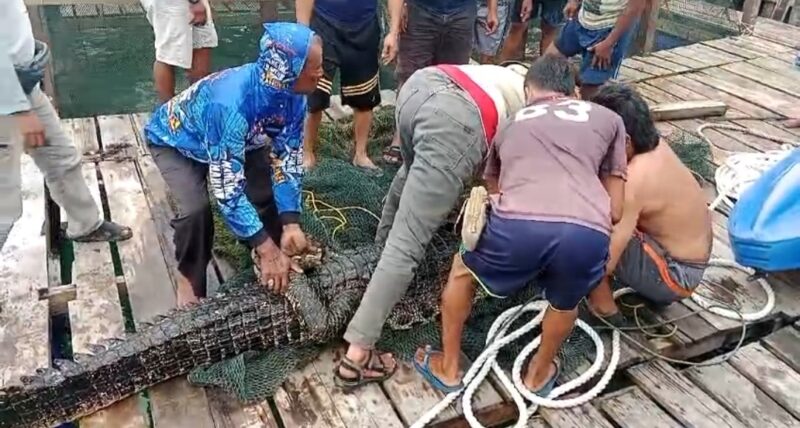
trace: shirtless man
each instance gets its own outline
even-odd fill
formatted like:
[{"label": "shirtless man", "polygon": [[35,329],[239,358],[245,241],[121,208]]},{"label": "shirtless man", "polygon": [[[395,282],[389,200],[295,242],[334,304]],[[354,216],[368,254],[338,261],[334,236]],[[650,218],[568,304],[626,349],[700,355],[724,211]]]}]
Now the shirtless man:
[{"label": "shirtless man", "polygon": [[613,299],[609,279],[610,274],[652,302],[665,305],[688,297],[699,284],[710,257],[712,242],[711,217],[708,210],[705,196],[693,175],[667,144],[661,144],[646,102],[630,87],[620,84],[607,84],[591,100],[614,111],[622,117],[628,134],[627,155],[629,159],[622,220],[615,226],[611,237],[610,256],[604,280],[589,296],[589,305],[593,312],[613,323],[619,322],[621,316]]}]

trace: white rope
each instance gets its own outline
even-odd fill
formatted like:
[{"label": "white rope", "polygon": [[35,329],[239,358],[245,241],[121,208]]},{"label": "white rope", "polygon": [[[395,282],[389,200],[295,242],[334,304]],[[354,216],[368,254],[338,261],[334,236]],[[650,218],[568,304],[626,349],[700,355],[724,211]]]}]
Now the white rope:
[{"label": "white rope", "polygon": [[[501,349],[537,327],[542,323],[548,303],[542,300],[537,300],[505,310],[493,323],[488,334],[487,347],[474,362],[463,378],[463,382],[466,386],[458,391],[449,394],[417,420],[411,427],[416,428],[424,427],[434,420],[436,416],[449,406],[463,393],[462,404],[465,418],[472,428],[484,428],[475,416],[472,406],[472,398],[480,385],[486,380],[489,371],[493,371],[513,400],[518,409],[519,416],[514,428],[525,428],[528,419],[538,406],[561,408],[571,407],[585,403],[596,397],[608,384],[616,369],[619,360],[620,334],[615,330],[612,334],[612,350],[610,362],[597,384],[588,391],[578,396],[562,400],[556,398],[578,388],[593,378],[602,368],[605,350],[602,339],[588,324],[581,320],[576,320],[576,326],[588,334],[595,344],[596,350],[595,361],[589,369],[576,378],[552,390],[548,397],[540,397],[529,391],[522,382],[521,369],[527,358],[540,344],[541,335],[525,346],[514,362],[512,370],[513,382],[496,362],[496,356]],[[524,314],[538,310],[537,315],[530,321],[510,333],[506,332],[514,321]],[[535,404],[531,408],[527,408],[526,398]],[[614,295],[623,294],[627,291],[622,290]]]},{"label": "white rope", "polygon": [[[715,145],[702,133],[707,128],[729,130],[749,134],[782,144],[781,149],[759,153],[734,153],[727,157],[724,162],[715,172],[716,187],[718,195],[709,206],[709,211],[714,211],[720,203],[724,203],[730,210],[734,205],[734,199],[738,200],[745,191],[767,171],[787,156],[793,149],[797,141],[778,137],[755,130],[734,125],[724,124],[704,123],[698,127],[697,132],[711,147]],[[770,285],[763,278],[759,278],[757,282],[763,290],[767,298],[764,306],[758,311],[749,313],[737,312],[715,304],[713,299],[703,296],[695,290],[690,297],[694,302],[710,312],[722,317],[749,322],[753,322],[767,315],[774,309],[775,301],[775,295]],[[756,272],[751,269],[740,265],[734,261],[720,258],[716,258],[709,261],[709,265],[741,270],[751,276]]]}]

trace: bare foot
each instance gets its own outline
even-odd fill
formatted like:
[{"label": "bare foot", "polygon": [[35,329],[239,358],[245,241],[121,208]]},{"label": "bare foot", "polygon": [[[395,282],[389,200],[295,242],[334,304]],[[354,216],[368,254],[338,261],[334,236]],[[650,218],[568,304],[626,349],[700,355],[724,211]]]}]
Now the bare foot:
[{"label": "bare foot", "polygon": [[523,380],[523,384],[531,391],[540,391],[550,379],[555,375],[557,368],[555,362],[551,362],[548,366],[548,371],[539,371],[542,373],[535,373],[533,369],[530,366],[528,372]]},{"label": "bare foot", "polygon": [[379,169],[370,158],[366,155],[355,156],[352,162],[355,166],[362,168],[371,169]]},{"label": "bare foot", "polygon": [[313,169],[316,165],[317,160],[316,159],[316,155],[312,153],[304,153],[303,160],[303,166],[304,170],[308,170]]},{"label": "bare foot", "polygon": [[[456,370],[455,374],[446,372],[443,365],[443,353],[436,351],[429,351],[429,361],[428,365],[432,374],[437,377],[440,381],[446,385],[456,385],[460,383],[462,375],[460,371]],[[424,365],[425,355],[425,348],[421,348],[416,351],[415,358],[418,364]]]}]

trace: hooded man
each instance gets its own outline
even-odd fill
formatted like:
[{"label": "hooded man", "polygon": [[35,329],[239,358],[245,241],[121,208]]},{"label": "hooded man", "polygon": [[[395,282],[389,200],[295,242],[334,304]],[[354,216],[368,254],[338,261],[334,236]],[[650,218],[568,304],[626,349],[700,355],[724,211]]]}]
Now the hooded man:
[{"label": "hooded man", "polygon": [[274,292],[283,292],[288,284],[288,274],[291,264],[289,256],[303,250],[306,245],[305,237],[298,224],[301,208],[303,127],[306,110],[306,94],[313,92],[322,74],[322,42],[308,27],[292,23],[265,23],[258,61],[215,73],[199,81],[157,109],[145,130],[153,157],[177,202],[177,216],[172,222],[179,274],[177,295],[179,305],[191,303],[206,295],[206,269],[212,254],[213,224],[207,186],[209,182],[223,220],[236,237],[248,244],[258,255],[262,283]]}]

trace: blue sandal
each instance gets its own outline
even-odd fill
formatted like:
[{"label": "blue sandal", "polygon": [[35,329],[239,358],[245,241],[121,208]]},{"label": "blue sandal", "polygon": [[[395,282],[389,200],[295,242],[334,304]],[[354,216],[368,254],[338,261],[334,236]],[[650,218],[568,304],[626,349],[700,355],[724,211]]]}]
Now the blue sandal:
[{"label": "blue sandal", "polygon": [[[551,378],[537,391],[530,391],[534,394],[538,396],[543,398],[547,398],[554,388],[557,380],[560,375],[560,364],[556,361],[554,361],[556,368],[555,372]],[[525,375],[523,373],[523,378]]]},{"label": "blue sandal", "polygon": [[417,361],[416,355],[413,359],[413,363],[416,370],[436,389],[446,394],[457,392],[463,388],[463,384],[460,380],[457,385],[445,385],[430,369],[430,357],[431,353],[435,352],[430,345],[427,345],[424,350],[425,356],[422,365]]}]

